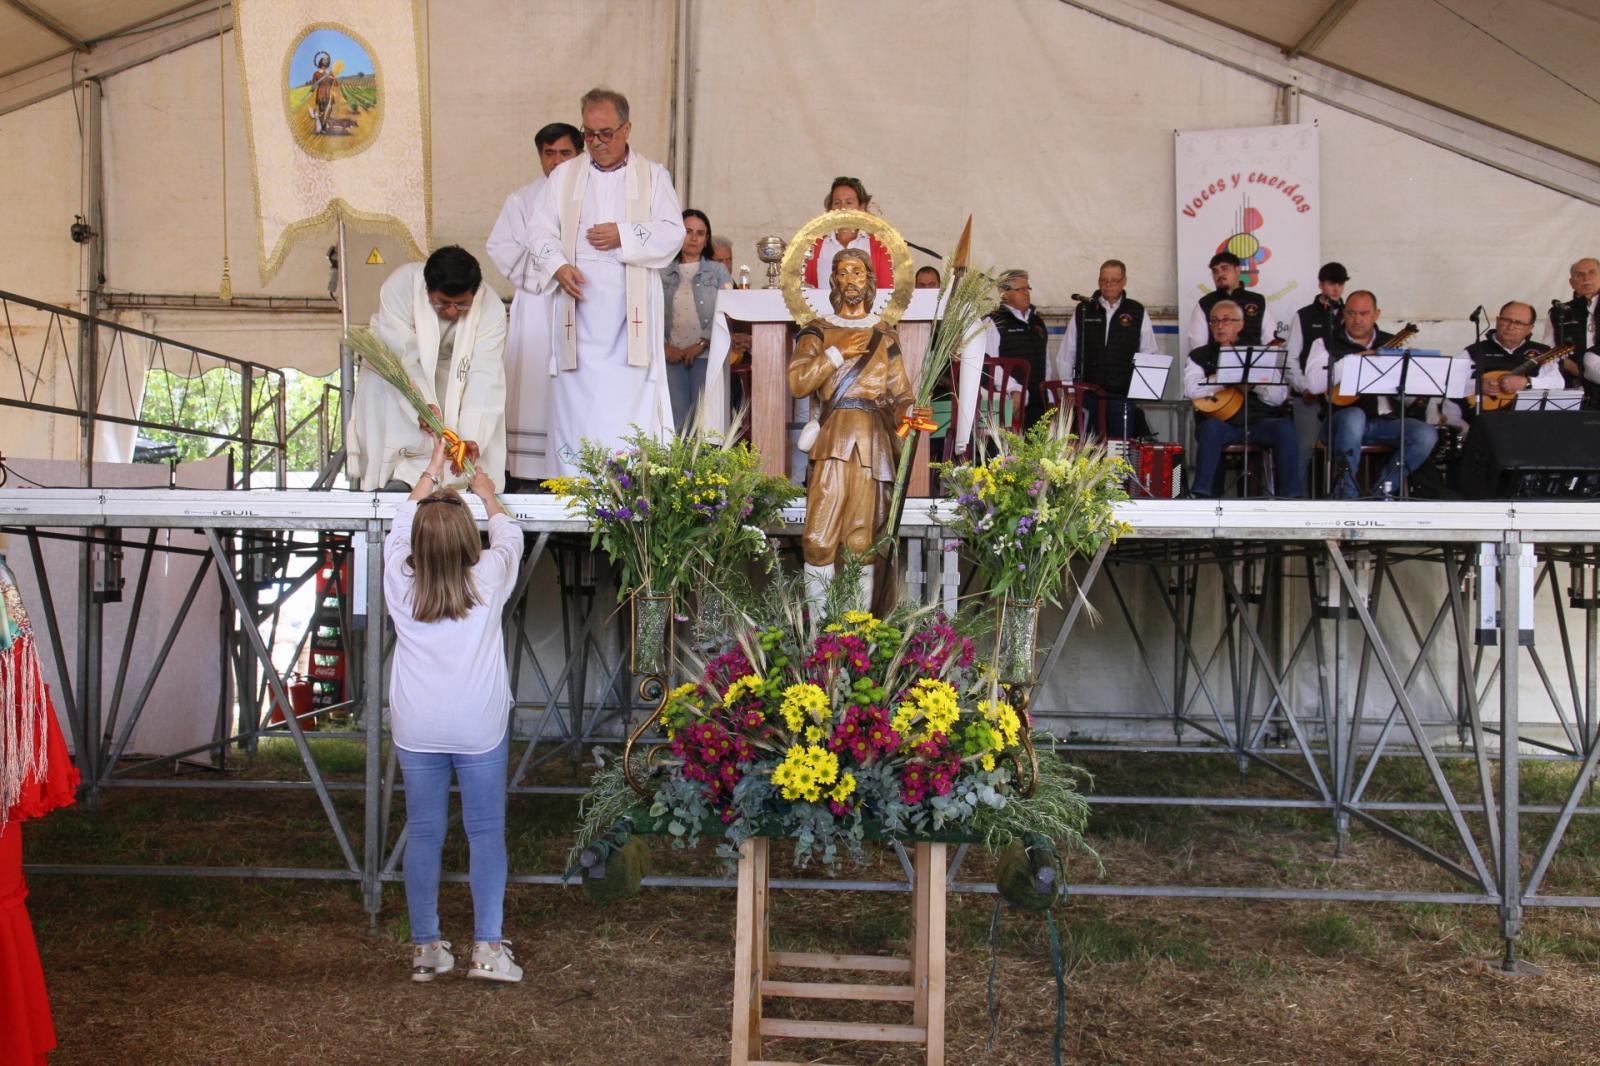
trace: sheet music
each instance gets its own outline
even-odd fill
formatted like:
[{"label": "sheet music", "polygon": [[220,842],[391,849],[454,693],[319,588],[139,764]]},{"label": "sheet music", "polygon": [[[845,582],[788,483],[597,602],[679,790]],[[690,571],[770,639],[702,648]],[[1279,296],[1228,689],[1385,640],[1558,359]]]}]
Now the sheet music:
[{"label": "sheet music", "polygon": [[1214,380],[1220,384],[1238,384],[1247,381],[1253,385],[1275,385],[1284,384],[1288,353],[1284,348],[1237,347],[1220,349]]},{"label": "sheet music", "polygon": [[1133,374],[1129,387],[1128,398],[1138,400],[1159,400],[1163,398],[1174,357],[1161,353],[1136,352],[1133,357]]},{"label": "sheet music", "polygon": [[1584,394],[1582,389],[1539,389],[1529,388],[1518,393],[1515,398],[1514,409],[1521,411],[1576,411],[1580,409]]},{"label": "sheet music", "polygon": [[1412,350],[1403,352],[1345,356],[1333,365],[1333,380],[1344,394],[1398,396],[1403,389],[1408,397],[1435,397],[1460,398],[1470,394],[1471,360],[1460,356],[1445,356],[1437,351]]}]

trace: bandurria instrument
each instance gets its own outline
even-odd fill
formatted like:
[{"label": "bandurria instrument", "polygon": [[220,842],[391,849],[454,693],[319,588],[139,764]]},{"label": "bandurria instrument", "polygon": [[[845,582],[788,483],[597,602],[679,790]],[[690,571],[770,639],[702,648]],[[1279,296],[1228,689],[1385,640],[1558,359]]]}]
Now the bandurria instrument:
[{"label": "bandurria instrument", "polygon": [[[1382,344],[1379,348],[1356,353],[1348,358],[1358,358],[1384,351],[1392,351],[1403,347],[1418,331],[1418,326],[1409,322],[1404,328]],[[1348,406],[1355,403],[1361,398],[1359,394],[1344,394],[1338,385],[1329,385],[1328,398],[1331,404],[1338,407]],[[1329,372],[1331,378],[1332,366],[1330,361]]]},{"label": "bandurria instrument", "polygon": [[1515,399],[1515,393],[1490,393],[1483,387],[1489,382],[1509,376],[1527,376],[1548,363],[1567,357],[1575,351],[1575,346],[1570,344],[1538,353],[1511,370],[1491,371],[1479,375],[1479,391],[1469,399],[1480,412],[1494,411],[1512,405]]}]

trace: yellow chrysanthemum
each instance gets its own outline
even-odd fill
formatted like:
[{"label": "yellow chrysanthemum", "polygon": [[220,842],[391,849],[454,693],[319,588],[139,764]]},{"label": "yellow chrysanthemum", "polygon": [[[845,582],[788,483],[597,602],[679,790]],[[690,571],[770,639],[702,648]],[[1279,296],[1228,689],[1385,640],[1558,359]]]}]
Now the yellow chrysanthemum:
[{"label": "yellow chrysanthemum", "polygon": [[838,781],[838,756],[817,744],[803,746],[796,743],[787,750],[784,760],[773,772],[772,782],[780,788],[783,799],[820,802],[824,789]]},{"label": "yellow chrysanthemum", "polygon": [[857,783],[852,773],[846,772],[841,776],[829,795],[830,799],[836,802],[843,803],[855,792]]},{"label": "yellow chrysanthemum", "polygon": [[744,699],[758,694],[765,682],[759,675],[751,674],[738,678],[729,686],[724,695],[723,702],[724,707],[731,708]]},{"label": "yellow chrysanthemum", "polygon": [[817,685],[810,683],[798,683],[785,688],[780,711],[789,730],[798,734],[809,725],[820,726],[831,718],[831,709],[827,694]]}]

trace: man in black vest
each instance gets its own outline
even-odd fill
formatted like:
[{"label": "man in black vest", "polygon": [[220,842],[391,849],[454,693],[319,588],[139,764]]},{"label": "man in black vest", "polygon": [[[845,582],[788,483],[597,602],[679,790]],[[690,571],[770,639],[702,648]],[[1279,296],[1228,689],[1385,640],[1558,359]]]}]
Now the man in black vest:
[{"label": "man in black vest", "polygon": [[[1396,402],[1387,397],[1366,394],[1350,405],[1332,408],[1331,428],[1334,464],[1332,497],[1342,499],[1355,499],[1358,493],[1355,477],[1363,444],[1391,445],[1397,450],[1374,484],[1388,487],[1385,496],[1397,491],[1403,473],[1414,472],[1431,454],[1438,440],[1437,430],[1426,422],[1426,398],[1412,400],[1406,412],[1398,412]],[[1308,392],[1325,395],[1329,388],[1331,364],[1344,357],[1374,351],[1393,337],[1376,326],[1381,313],[1372,292],[1361,290],[1352,294],[1345,303],[1342,328],[1331,338],[1312,343],[1304,375]]]},{"label": "man in black vest", "polygon": [[1556,301],[1552,307],[1544,338],[1545,342],[1552,346],[1573,345],[1583,358],[1562,360],[1562,368],[1570,387],[1582,386],[1585,391],[1585,407],[1600,408],[1600,335],[1597,331],[1597,317],[1600,313],[1600,260],[1586,257],[1575,262],[1570,269],[1570,280],[1574,298],[1565,302]]},{"label": "man in black vest", "polygon": [[[1564,386],[1563,374],[1557,362],[1547,363],[1530,376],[1508,373],[1540,353],[1550,350],[1550,346],[1531,340],[1531,334],[1537,315],[1531,304],[1512,301],[1503,306],[1496,319],[1496,325],[1483,340],[1467,347],[1463,352],[1473,363],[1473,394],[1482,397],[1510,397],[1527,388],[1559,389]],[[1479,412],[1476,405],[1468,404],[1463,416],[1469,421]],[[1509,404],[1501,410],[1512,409]]]},{"label": "man in black vest", "polygon": [[[1216,496],[1223,449],[1228,445],[1248,442],[1267,446],[1273,454],[1277,497],[1295,498],[1301,495],[1301,469],[1293,421],[1286,415],[1287,385],[1257,385],[1252,388],[1239,412],[1226,420],[1196,411],[1194,472],[1191,492],[1198,497]],[[1184,395],[1191,400],[1216,393],[1219,389],[1211,380],[1216,373],[1221,349],[1242,343],[1240,335],[1246,322],[1242,307],[1230,300],[1220,300],[1213,307],[1207,322],[1212,339],[1190,351],[1184,366]]]},{"label": "man in black vest", "polygon": [[[1104,433],[1109,439],[1150,436],[1143,413],[1127,398],[1133,374],[1133,358],[1136,352],[1157,352],[1151,319],[1142,304],[1125,296],[1126,268],[1121,260],[1110,259],[1100,266],[1097,290],[1089,300],[1078,303],[1056,358],[1057,378],[1094,385],[1105,392]],[[1098,398],[1086,396],[1082,399],[1092,426],[1099,421]]]},{"label": "man in black vest", "polygon": [[1308,484],[1309,465],[1315,454],[1314,445],[1322,433],[1325,406],[1320,398],[1307,394],[1304,382],[1304,370],[1311,346],[1315,341],[1333,336],[1342,327],[1343,294],[1350,275],[1340,262],[1328,262],[1321,267],[1318,274],[1319,293],[1315,300],[1298,310],[1291,325],[1287,346],[1289,357],[1288,375],[1292,393],[1291,406],[1301,452],[1302,484]]},{"label": "man in black vest", "polygon": [[1030,368],[1025,407],[1025,425],[1030,427],[1044,417],[1046,409],[1042,384],[1047,378],[1046,352],[1048,337],[1047,325],[1031,303],[1031,287],[1028,272],[1012,269],[999,278],[1001,305],[990,316],[985,351],[991,357],[1024,359]]},{"label": "man in black vest", "polygon": [[1263,320],[1267,311],[1267,302],[1261,294],[1244,288],[1240,282],[1241,260],[1232,252],[1222,251],[1211,257],[1210,268],[1215,287],[1213,291],[1201,297],[1191,314],[1186,333],[1190,348],[1202,346],[1210,341],[1209,318],[1215,304],[1224,299],[1230,300],[1241,307],[1244,317],[1244,325],[1237,342],[1241,345],[1261,345],[1263,335]]}]

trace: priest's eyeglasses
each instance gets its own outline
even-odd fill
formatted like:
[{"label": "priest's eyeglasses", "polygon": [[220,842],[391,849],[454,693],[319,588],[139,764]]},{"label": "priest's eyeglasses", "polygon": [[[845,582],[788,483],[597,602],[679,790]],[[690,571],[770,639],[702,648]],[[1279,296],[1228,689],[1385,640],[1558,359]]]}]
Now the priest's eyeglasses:
[{"label": "priest's eyeglasses", "polygon": [[441,314],[448,310],[453,310],[459,313],[464,313],[470,310],[473,300],[470,296],[464,299],[450,300],[429,296],[429,303],[436,312]]},{"label": "priest's eyeglasses", "polygon": [[586,127],[581,130],[581,135],[586,142],[596,142],[604,144],[609,144],[622,127],[593,130]]}]

